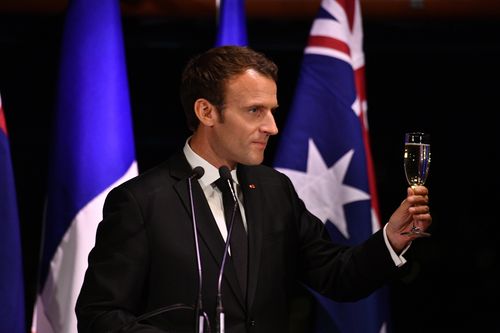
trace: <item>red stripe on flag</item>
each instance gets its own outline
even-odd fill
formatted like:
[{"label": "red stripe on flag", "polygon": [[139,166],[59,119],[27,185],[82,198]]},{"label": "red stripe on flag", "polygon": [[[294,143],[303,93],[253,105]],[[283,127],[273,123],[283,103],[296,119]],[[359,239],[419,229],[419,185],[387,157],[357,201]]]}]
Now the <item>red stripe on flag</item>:
[{"label": "red stripe on flag", "polygon": [[381,223],[379,205],[376,184],[376,178],[371,150],[368,127],[365,123],[365,119],[367,111],[365,105],[366,100],[365,83],[365,67],[363,66],[355,70],[355,81],[357,93],[357,96],[360,102],[360,114],[359,118],[361,123],[362,129],[363,140],[365,148],[367,168],[368,180],[371,197],[371,205],[377,216],[379,223]]},{"label": "red stripe on flag", "polygon": [[344,42],[334,38],[323,36],[310,36],[308,43],[308,46],[316,46],[328,48],[336,50],[344,53],[350,56],[350,49],[348,45]]},{"label": "red stripe on flag", "polygon": [[354,0],[336,0],[336,1],[344,10],[348,19],[350,32],[351,31],[353,30],[354,20],[355,8],[356,4]]},{"label": "red stripe on flag", "polygon": [[6,123],[3,110],[0,103],[0,130],[1,130],[5,133],[6,137],[8,135]]}]

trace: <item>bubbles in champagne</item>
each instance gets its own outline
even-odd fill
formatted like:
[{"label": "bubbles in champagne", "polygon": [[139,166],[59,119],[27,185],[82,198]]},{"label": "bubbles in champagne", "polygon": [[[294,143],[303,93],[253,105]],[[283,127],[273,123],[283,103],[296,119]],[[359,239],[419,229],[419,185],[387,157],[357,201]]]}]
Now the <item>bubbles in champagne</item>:
[{"label": "bubbles in champagne", "polygon": [[430,144],[412,143],[406,143],[404,153],[404,167],[407,180],[410,186],[424,185],[428,175],[430,160]]}]

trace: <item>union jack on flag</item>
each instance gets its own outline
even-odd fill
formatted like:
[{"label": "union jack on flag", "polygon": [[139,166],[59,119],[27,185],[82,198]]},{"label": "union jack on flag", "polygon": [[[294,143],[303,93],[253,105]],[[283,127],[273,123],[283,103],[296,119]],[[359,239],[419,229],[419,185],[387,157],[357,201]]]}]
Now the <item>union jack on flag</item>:
[{"label": "union jack on flag", "polygon": [[[372,160],[370,155],[367,120],[367,107],[364,83],[364,67],[363,36],[360,4],[358,0],[323,0],[311,28],[309,41],[305,49],[300,75],[294,98],[275,157],[274,167],[288,175],[310,211],[324,222],[334,242],[352,245],[359,244],[380,228],[378,204]],[[317,317],[316,332],[387,332],[389,312],[386,290],[382,289],[362,300],[354,303],[336,303],[312,292],[320,305]]]}]

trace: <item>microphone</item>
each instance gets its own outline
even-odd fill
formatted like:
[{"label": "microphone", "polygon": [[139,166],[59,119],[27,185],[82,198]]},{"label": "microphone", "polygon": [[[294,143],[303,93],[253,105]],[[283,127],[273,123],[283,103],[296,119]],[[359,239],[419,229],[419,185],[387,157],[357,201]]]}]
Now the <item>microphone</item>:
[{"label": "microphone", "polygon": [[223,166],[219,168],[219,171],[220,177],[224,179],[227,183],[229,187],[233,197],[235,204],[237,203],[237,198],[235,192],[233,188],[233,180],[229,169],[227,166]]},{"label": "microphone", "polygon": [[238,204],[237,198],[234,191],[232,184],[232,177],[228,167],[223,165],[219,170],[220,177],[226,181],[229,187],[233,197],[234,203],[232,214],[226,241],[222,260],[218,278],[217,298],[216,313],[216,327],[217,333],[225,333],[225,322],[224,311],[222,301],[222,280],[225,264],[229,250],[229,245],[233,227],[235,214],[237,210]]},{"label": "microphone", "polygon": [[192,181],[200,179],[204,175],[204,170],[201,166],[197,166],[192,170],[191,174],[188,179],[189,196],[190,200],[194,239],[196,255],[196,259],[198,274],[199,281],[198,286],[198,293],[197,300],[195,306],[195,333],[203,333],[204,329],[204,317],[202,301],[202,275],[201,258],[200,254],[198,236],[196,219],[192,188]]},{"label": "microphone", "polygon": [[199,179],[203,176],[205,171],[204,171],[203,167],[199,166],[198,166],[194,168],[193,169],[190,176],[188,177],[193,180],[195,179],[197,180]]}]

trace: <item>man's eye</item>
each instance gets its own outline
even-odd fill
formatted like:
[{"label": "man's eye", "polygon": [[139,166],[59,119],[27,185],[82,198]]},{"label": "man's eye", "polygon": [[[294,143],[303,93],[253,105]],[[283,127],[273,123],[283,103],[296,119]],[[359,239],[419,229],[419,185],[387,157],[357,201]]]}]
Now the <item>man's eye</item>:
[{"label": "man's eye", "polygon": [[251,113],[256,113],[258,110],[258,108],[250,108],[249,111]]}]

